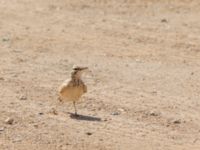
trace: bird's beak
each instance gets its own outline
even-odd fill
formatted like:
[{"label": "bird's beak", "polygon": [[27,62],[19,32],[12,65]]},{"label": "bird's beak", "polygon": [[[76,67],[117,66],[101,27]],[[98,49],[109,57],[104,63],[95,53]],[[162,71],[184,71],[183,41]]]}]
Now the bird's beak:
[{"label": "bird's beak", "polygon": [[85,70],[89,70],[89,68],[87,67],[85,67],[81,69]]}]

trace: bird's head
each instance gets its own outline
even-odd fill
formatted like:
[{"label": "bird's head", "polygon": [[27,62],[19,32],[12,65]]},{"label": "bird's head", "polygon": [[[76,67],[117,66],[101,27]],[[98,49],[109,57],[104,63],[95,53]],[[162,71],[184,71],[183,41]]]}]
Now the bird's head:
[{"label": "bird's head", "polygon": [[87,67],[73,66],[73,70],[71,74],[73,78],[74,77],[81,77],[81,76],[84,72],[88,72],[89,71],[88,67]]}]

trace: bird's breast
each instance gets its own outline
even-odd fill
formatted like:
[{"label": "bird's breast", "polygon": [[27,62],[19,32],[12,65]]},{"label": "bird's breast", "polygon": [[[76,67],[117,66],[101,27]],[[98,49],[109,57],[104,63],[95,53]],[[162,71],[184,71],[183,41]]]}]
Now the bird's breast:
[{"label": "bird's breast", "polygon": [[60,93],[63,99],[70,100],[75,101],[73,100],[78,100],[84,93],[84,89],[80,86],[74,86],[70,87],[66,87],[66,88],[61,91],[63,92]]}]

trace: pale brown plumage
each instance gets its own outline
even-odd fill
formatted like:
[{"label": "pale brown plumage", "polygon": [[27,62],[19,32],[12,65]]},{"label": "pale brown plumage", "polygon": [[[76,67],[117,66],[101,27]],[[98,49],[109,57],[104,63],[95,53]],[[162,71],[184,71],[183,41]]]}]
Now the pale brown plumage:
[{"label": "pale brown plumage", "polygon": [[59,100],[64,102],[67,101],[72,101],[74,106],[75,111],[75,115],[77,115],[77,112],[75,104],[80,98],[83,94],[87,92],[87,87],[84,83],[81,78],[82,73],[89,69],[86,67],[73,67],[73,70],[71,74],[71,79],[68,79],[63,82],[59,89]]}]

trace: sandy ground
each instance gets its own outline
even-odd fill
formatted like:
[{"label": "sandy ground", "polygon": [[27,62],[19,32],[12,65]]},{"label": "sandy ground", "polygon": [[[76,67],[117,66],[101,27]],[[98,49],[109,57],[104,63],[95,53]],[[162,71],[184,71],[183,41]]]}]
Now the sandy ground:
[{"label": "sandy ground", "polygon": [[[200,150],[200,102],[199,98],[200,90],[200,19],[200,2],[195,0],[88,0],[0,0],[0,7],[0,140],[0,150],[7,150]],[[95,76],[87,75],[82,77],[88,86],[88,93],[83,96],[77,106],[80,118],[72,118],[69,113],[74,111],[71,103],[60,104],[57,100],[57,88],[65,79],[69,78],[71,69],[74,64],[81,64],[89,67]],[[6,124],[5,120],[9,117],[14,119],[13,124]]]}]

